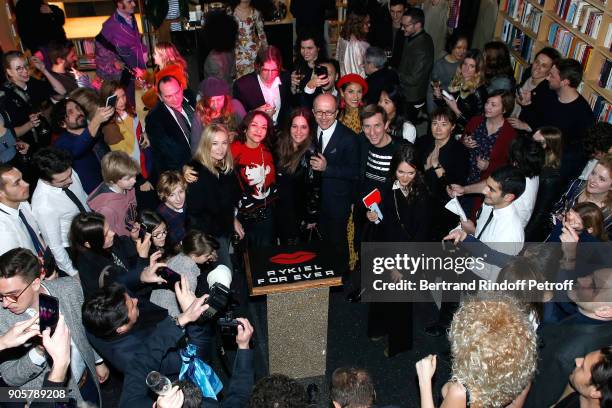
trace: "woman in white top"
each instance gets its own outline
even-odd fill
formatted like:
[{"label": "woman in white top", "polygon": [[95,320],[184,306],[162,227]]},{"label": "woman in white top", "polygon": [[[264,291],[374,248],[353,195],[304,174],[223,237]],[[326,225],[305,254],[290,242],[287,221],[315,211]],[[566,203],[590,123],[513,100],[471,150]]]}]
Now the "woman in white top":
[{"label": "woman in white top", "polygon": [[340,65],[340,77],[350,73],[355,73],[365,78],[365,53],[369,45],[365,40],[370,28],[370,16],[350,13],[343,27],[337,44],[336,57]]}]

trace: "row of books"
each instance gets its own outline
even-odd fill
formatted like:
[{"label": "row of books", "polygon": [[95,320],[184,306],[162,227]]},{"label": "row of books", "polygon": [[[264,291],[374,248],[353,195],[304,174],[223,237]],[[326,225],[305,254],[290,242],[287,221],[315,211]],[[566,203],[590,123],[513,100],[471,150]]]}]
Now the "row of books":
[{"label": "row of books", "polygon": [[603,97],[594,93],[589,97],[589,102],[592,109],[595,117],[597,121],[604,121],[612,124],[612,105]]},{"label": "row of books", "polygon": [[581,63],[583,67],[583,70],[586,70],[591,59],[593,47],[581,40],[570,32],[570,31],[557,23],[553,23],[550,27],[548,35],[548,42],[552,47],[556,49],[566,58],[571,58],[575,59]]},{"label": "row of books", "polygon": [[[500,38],[506,43],[517,51],[525,61],[530,61],[531,63],[534,39],[527,35],[520,29],[507,20],[505,19]],[[518,44],[515,44],[515,40],[519,39]]]},{"label": "row of books", "polygon": [[556,7],[557,14],[574,28],[594,38],[597,38],[600,30],[604,14],[605,13],[585,0],[557,0]]},{"label": "row of books", "polygon": [[523,76],[525,69],[527,69],[527,66],[523,65],[512,56],[511,57],[511,62],[514,69],[514,77],[516,78],[517,82],[520,82]]},{"label": "row of books", "polygon": [[81,56],[82,55],[94,55],[95,53],[95,40],[93,39],[83,39],[79,40],[73,40],[73,41],[77,55]]},{"label": "row of books", "polygon": [[543,15],[542,11],[526,0],[502,0],[501,9],[514,19],[520,22],[520,24],[532,30],[533,32],[537,32]]},{"label": "row of books", "polygon": [[612,89],[612,61],[607,59],[606,59],[601,68],[599,77],[598,84],[601,88]]}]

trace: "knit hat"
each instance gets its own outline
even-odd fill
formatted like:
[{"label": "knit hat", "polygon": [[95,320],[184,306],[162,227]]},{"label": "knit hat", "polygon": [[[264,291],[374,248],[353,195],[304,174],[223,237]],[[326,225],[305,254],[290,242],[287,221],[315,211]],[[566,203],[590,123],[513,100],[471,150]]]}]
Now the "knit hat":
[{"label": "knit hat", "polygon": [[201,83],[200,88],[200,94],[204,97],[208,97],[230,95],[230,89],[228,84],[223,80],[216,77],[208,77]]},{"label": "knit hat", "polygon": [[339,91],[343,85],[350,83],[356,83],[362,86],[362,93],[363,95],[367,94],[368,88],[367,83],[364,78],[357,74],[352,73],[342,76],[336,84],[336,87]]}]

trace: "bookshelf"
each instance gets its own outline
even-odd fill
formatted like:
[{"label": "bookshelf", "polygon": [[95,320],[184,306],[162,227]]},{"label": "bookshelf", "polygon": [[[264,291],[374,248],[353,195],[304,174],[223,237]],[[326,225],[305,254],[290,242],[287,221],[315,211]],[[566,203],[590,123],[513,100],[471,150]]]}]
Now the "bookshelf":
[{"label": "bookshelf", "polygon": [[598,120],[604,120],[612,123],[612,0],[501,0],[495,31],[496,38],[508,44],[511,52],[516,77],[519,81],[525,69],[532,63],[536,53],[545,46],[551,46],[559,51],[565,58],[573,58],[581,62],[584,72],[580,91],[590,104]]}]

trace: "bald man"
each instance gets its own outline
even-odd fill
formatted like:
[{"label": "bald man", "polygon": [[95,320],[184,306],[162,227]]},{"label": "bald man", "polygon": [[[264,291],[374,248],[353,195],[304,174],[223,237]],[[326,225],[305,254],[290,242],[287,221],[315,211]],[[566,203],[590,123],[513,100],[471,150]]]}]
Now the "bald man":
[{"label": "bald man", "polygon": [[338,111],[336,98],[329,94],[321,94],[315,98],[313,105],[313,112],[317,123],[316,138],[318,146],[318,154],[311,159],[311,165],[314,170],[321,172],[322,178],[320,214],[318,228],[325,240],[336,248],[341,264],[341,272],[345,271],[348,261],[348,248],[346,230],[348,220],[354,198],[353,193],[359,174],[359,148],[357,135],[337,120]]}]

